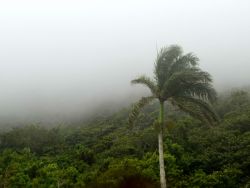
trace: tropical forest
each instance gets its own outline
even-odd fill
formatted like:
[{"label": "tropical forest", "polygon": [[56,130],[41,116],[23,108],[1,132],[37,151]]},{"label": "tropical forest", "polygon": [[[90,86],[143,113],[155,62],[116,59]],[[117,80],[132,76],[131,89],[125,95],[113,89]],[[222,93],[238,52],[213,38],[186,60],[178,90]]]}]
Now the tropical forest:
[{"label": "tropical forest", "polygon": [[99,0],[0,0],[0,188],[250,188],[250,0]]},{"label": "tropical forest", "polygon": [[171,45],[162,49],[158,52],[154,65],[154,77],[140,76],[131,81],[132,84],[142,84],[150,90],[150,96],[144,96],[137,102],[133,103],[130,107],[121,109],[109,115],[92,117],[87,120],[72,123],[69,125],[61,124],[50,127],[45,127],[38,124],[31,124],[14,127],[8,130],[2,128],[0,136],[0,187],[5,188],[31,187],[52,188],[68,187],[99,188],[131,188],[202,187],[216,187],[221,188],[250,187],[250,96],[248,88],[234,89],[220,93],[217,93],[213,86],[210,74],[200,69],[198,64],[199,60],[194,53],[184,53],[181,47],[177,45]]}]

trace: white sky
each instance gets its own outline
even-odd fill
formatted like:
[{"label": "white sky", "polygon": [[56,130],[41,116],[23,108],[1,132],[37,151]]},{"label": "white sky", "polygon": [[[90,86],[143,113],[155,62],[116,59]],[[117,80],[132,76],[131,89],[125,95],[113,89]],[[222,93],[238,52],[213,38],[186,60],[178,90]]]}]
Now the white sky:
[{"label": "white sky", "polygon": [[122,97],[122,101],[128,95],[132,95],[139,91],[129,85],[131,79],[141,74],[151,74],[156,53],[156,46],[160,47],[172,44],[180,44],[186,52],[194,51],[201,60],[200,64],[202,68],[212,74],[217,88],[242,86],[250,84],[250,1],[246,0],[147,0],[81,0],[42,0],[23,1],[17,0],[0,0],[0,117],[12,115],[18,116],[22,113],[28,116],[32,113],[37,114],[41,113],[54,114],[70,114],[80,110],[88,111],[91,105],[99,103],[105,99]]}]

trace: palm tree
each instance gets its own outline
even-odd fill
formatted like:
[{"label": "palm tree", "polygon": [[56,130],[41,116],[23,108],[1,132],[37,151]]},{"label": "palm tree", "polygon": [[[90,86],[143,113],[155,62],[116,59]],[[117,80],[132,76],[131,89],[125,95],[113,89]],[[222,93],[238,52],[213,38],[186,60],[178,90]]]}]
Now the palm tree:
[{"label": "palm tree", "polygon": [[178,107],[181,110],[207,123],[212,124],[218,120],[210,105],[216,98],[216,92],[211,84],[212,80],[210,74],[203,71],[197,66],[199,59],[192,53],[183,54],[182,48],[177,45],[171,45],[171,46],[162,48],[157,55],[154,70],[154,80],[146,76],[141,76],[138,78],[131,81],[132,84],[141,84],[149,88],[152,95],[147,97],[142,97],[133,107],[129,117],[129,124],[133,125],[135,120],[139,114],[140,110],[146,105],[156,99],[158,100],[160,104],[159,119],[156,121],[158,126],[158,134],[159,156],[160,178],[161,188],[167,188],[164,163],[163,142],[164,110],[164,104],[167,100],[171,104]]}]

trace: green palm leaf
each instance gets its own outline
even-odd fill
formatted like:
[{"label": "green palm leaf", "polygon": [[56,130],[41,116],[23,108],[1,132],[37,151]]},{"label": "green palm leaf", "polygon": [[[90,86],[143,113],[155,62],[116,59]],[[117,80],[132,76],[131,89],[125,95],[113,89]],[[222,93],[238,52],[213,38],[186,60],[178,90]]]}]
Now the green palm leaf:
[{"label": "green palm leaf", "polygon": [[196,96],[205,100],[214,101],[216,98],[216,93],[211,84],[212,80],[210,75],[206,72],[199,70],[201,69],[195,68],[190,68],[175,73],[167,80],[166,81],[163,88],[164,88],[161,93],[166,99],[171,97],[174,96],[182,95],[184,94],[192,96]]},{"label": "green palm leaf", "polygon": [[140,76],[140,77],[131,81],[132,84],[140,84],[144,85],[149,88],[152,93],[153,94],[157,96],[159,92],[158,91],[157,87],[153,80],[152,81],[149,77],[145,76]]},{"label": "green palm leaf", "polygon": [[154,100],[155,98],[154,96],[150,96],[148,97],[143,97],[136,103],[132,106],[132,109],[129,115],[129,119],[128,122],[130,126],[133,126],[135,121],[140,113],[141,109],[148,104]]},{"label": "green palm leaf", "polygon": [[192,116],[193,116],[206,123],[212,125],[219,120],[219,118],[212,108],[211,105],[204,101],[200,99],[186,96],[182,96],[178,97],[175,97],[171,99],[172,104],[177,105],[182,111],[186,112]]},{"label": "green palm leaf", "polygon": [[177,45],[170,45],[172,46],[162,48],[158,54],[156,59],[155,66],[155,71],[154,69],[155,77],[156,81],[157,79],[158,87],[161,88],[162,88],[165,81],[168,75],[167,73],[174,62],[181,56],[183,52],[181,47]]}]

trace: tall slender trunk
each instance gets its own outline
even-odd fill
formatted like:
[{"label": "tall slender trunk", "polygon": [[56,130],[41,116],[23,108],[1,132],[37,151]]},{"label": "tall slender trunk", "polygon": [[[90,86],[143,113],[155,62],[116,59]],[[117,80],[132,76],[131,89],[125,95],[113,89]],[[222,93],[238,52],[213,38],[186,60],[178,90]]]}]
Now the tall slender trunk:
[{"label": "tall slender trunk", "polygon": [[160,107],[159,122],[160,126],[159,127],[158,139],[159,149],[159,160],[160,174],[160,178],[161,188],[167,188],[166,182],[165,169],[164,164],[164,160],[163,143],[163,131],[164,115],[164,102],[160,102]]}]

